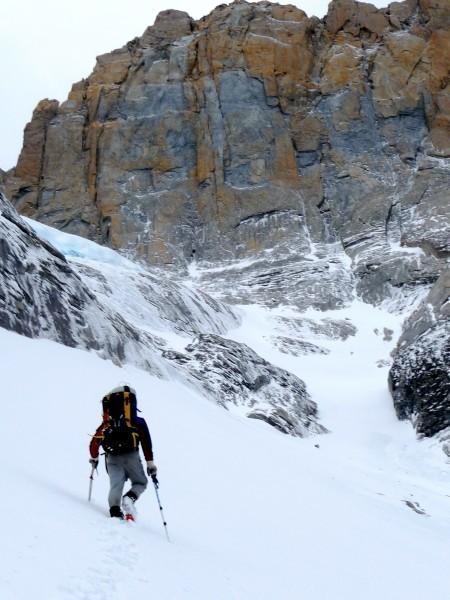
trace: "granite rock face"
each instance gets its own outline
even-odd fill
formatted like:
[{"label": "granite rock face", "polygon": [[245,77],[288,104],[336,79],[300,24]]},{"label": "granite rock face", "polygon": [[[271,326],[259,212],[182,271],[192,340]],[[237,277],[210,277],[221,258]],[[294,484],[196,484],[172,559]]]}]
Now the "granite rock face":
[{"label": "granite rock face", "polygon": [[[405,0],[381,9],[351,0],[332,0],[325,19],[309,18],[299,8],[265,2],[222,5],[196,23],[184,12],[165,10],[143,34],[116,51],[98,57],[93,74],[73,86],[66,103],[42,100],[25,131],[24,144],[16,169],[7,174],[6,189],[19,211],[58,228],[127,251],[151,264],[184,268],[195,260],[205,290],[223,281],[227,301],[260,301],[270,305],[283,303],[327,309],[342,306],[350,300],[355,289],[363,299],[377,304],[397,289],[435,282],[450,253],[448,189],[450,185],[450,84],[448,80],[448,57],[450,53],[449,6],[448,0]],[[205,268],[214,264],[232,267],[218,274]]]},{"label": "granite rock face", "polygon": [[397,347],[389,377],[390,387],[398,417],[402,419],[411,419],[419,435],[430,436],[450,427],[450,270],[446,269],[442,274],[426,299],[407,321]]}]

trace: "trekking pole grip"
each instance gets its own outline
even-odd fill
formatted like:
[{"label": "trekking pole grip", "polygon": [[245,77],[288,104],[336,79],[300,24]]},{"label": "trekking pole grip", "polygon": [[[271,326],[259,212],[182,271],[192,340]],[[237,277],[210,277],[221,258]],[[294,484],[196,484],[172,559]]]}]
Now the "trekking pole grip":
[{"label": "trekking pole grip", "polygon": [[90,480],[89,485],[88,502],[90,502],[91,501],[93,484],[94,477],[94,472],[96,469],[95,465],[94,467],[93,465],[92,468],[91,473],[89,479]]}]

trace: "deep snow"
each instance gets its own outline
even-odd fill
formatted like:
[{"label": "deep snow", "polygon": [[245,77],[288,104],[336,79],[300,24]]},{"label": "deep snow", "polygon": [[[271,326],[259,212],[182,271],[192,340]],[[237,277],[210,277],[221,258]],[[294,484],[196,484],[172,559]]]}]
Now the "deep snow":
[{"label": "deep snow", "polygon": [[[91,353],[64,347],[45,340],[31,340],[0,330],[2,392],[4,411],[0,426],[4,488],[0,503],[4,517],[0,588],[2,600],[115,600],[147,596],[162,600],[327,599],[404,600],[445,597],[450,585],[447,553],[450,530],[449,468],[436,442],[416,440],[410,424],[396,422],[385,384],[386,370],[371,365],[364,371],[363,360],[351,382],[345,368],[348,355],[352,369],[360,362],[351,352],[356,340],[344,342],[334,371],[332,357],[279,358],[309,372],[306,380],[323,411],[323,421],[333,433],[301,440],[280,434],[263,423],[241,418],[214,405],[178,383],[159,380],[131,367],[121,369]],[[107,390],[124,380],[136,387],[142,408],[151,428],[161,485],[161,496],[173,543],[166,542],[152,488],[139,500],[139,521],[135,524],[112,522],[107,516],[106,498],[108,481],[102,465],[94,484],[94,503],[87,504],[89,466],[87,445],[100,417],[100,399]],[[232,334],[248,339],[257,324],[261,333],[262,310],[247,308],[247,325]],[[428,515],[416,514],[405,502],[418,502]],[[379,357],[381,348],[374,348],[373,355]]]}]

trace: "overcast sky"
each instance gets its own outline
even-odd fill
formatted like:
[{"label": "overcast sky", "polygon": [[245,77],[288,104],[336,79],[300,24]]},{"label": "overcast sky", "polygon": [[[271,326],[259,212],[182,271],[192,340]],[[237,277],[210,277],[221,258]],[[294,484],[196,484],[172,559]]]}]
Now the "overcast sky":
[{"label": "overcast sky", "polygon": [[[72,84],[89,75],[94,65],[96,56],[122,46],[129,40],[143,33],[146,27],[153,23],[158,12],[170,8],[187,11],[195,20],[210,12],[221,0],[141,0],[1,0],[0,35],[0,48],[2,59],[2,74],[0,88],[0,168],[6,170],[15,165],[22,143],[23,129],[38,101],[44,98],[55,98],[62,101],[66,98]],[[310,16],[315,15],[321,17],[326,13],[328,0],[296,0],[279,4],[295,4]],[[388,0],[372,0],[372,5],[387,6]]]}]

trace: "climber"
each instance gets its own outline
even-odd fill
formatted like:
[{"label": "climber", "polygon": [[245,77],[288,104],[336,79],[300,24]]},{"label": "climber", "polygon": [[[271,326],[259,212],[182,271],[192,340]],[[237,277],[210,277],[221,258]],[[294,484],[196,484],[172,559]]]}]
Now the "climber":
[{"label": "climber", "polygon": [[[105,396],[102,401],[103,409],[103,421],[92,438],[90,445],[90,463],[93,469],[97,468],[99,460],[99,449],[101,445],[105,452],[106,467],[110,480],[109,502],[110,516],[130,520],[135,520],[136,512],[134,504],[147,486],[148,481],[143,468],[139,454],[139,444],[141,444],[147,467],[147,474],[152,477],[153,482],[157,483],[157,468],[153,460],[152,442],[146,421],[137,415],[136,393],[130,386],[124,385],[114,389]],[[129,490],[122,498],[123,488],[128,478],[132,484]]]}]

